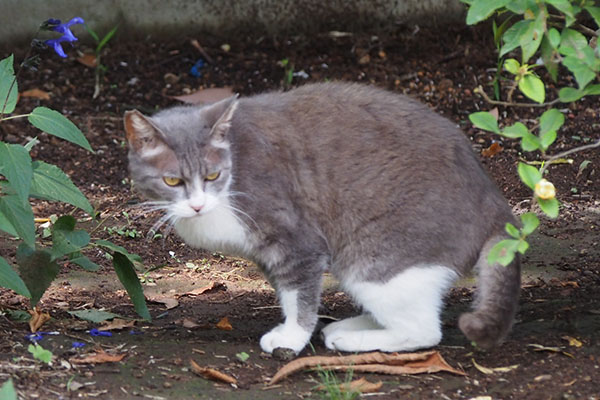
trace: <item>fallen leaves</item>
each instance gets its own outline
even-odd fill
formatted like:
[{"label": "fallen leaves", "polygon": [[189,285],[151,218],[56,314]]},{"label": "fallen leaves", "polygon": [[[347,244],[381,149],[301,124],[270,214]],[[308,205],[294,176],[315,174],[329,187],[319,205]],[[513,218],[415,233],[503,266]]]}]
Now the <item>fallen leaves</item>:
[{"label": "fallen leaves", "polygon": [[481,372],[487,375],[491,375],[497,373],[502,373],[509,372],[519,367],[519,365],[513,365],[506,367],[499,367],[491,368],[485,367],[479,364],[473,359],[472,358],[472,362],[476,369],[477,369]]},{"label": "fallen leaves", "polygon": [[560,353],[571,358],[575,358],[572,354],[562,350],[560,347],[549,347],[538,344],[529,344],[526,346],[533,348],[534,351],[545,351],[557,353]]},{"label": "fallen leaves", "polygon": [[83,65],[88,67],[91,68],[96,68],[98,64],[97,57],[93,54],[89,53],[85,53],[80,57],[77,58],[77,61]]},{"label": "fallen leaves", "polygon": [[502,146],[497,142],[493,142],[487,149],[482,150],[481,154],[485,157],[492,158],[503,150]]},{"label": "fallen leaves", "polygon": [[207,367],[202,367],[192,360],[190,360],[190,364],[192,371],[198,375],[210,380],[236,385],[238,380],[231,376],[217,370]]},{"label": "fallen leaves", "polygon": [[194,289],[185,293],[179,296],[197,296],[202,294],[215,288],[215,283],[216,282],[212,281],[206,285],[202,287]]},{"label": "fallen leaves", "polygon": [[298,358],[285,365],[271,378],[269,385],[273,385],[288,376],[298,371],[319,367],[326,370],[352,370],[356,372],[366,372],[395,375],[400,374],[409,374],[432,373],[444,371],[460,375],[466,375],[465,373],[450,366],[437,351],[429,351],[417,353],[387,353],[375,352],[346,356],[315,356]]},{"label": "fallen leaves", "polygon": [[74,364],[95,364],[106,363],[119,362],[125,357],[126,353],[118,354],[111,354],[107,353],[102,350],[98,350],[94,353],[86,356],[82,358],[72,358],[68,360]]},{"label": "fallen leaves", "polygon": [[151,302],[158,303],[165,305],[166,309],[169,310],[174,308],[178,306],[179,302],[176,298],[172,297],[161,296],[158,296],[154,297],[147,297],[147,300]]},{"label": "fallen leaves", "polygon": [[47,92],[37,88],[33,89],[27,90],[20,93],[21,98],[22,97],[26,97],[35,98],[41,100],[50,100],[50,93]]},{"label": "fallen leaves", "polygon": [[231,331],[233,328],[227,317],[223,317],[216,325],[217,328],[221,330]]},{"label": "fallen leaves", "polygon": [[32,310],[28,310],[28,312],[31,316],[31,319],[29,320],[29,324],[31,332],[34,333],[41,328],[43,324],[51,319],[49,313],[44,313],[37,310],[37,307]]},{"label": "fallen leaves", "polygon": [[131,320],[129,321],[117,318],[116,318],[109,322],[108,322],[98,328],[98,330],[102,331],[117,330],[121,330],[127,328],[133,328],[135,324],[135,320]]},{"label": "fallen leaves", "polygon": [[583,346],[583,343],[579,340],[573,337],[569,336],[563,336],[561,337],[564,341],[565,339],[571,347],[576,347],[578,348]]},{"label": "fallen leaves", "polygon": [[[368,381],[364,378],[360,378],[350,382],[345,382],[338,385],[341,392],[348,393],[374,393],[379,391],[383,384],[382,380],[374,383]],[[326,390],[326,386],[322,385],[316,388],[319,390]]]}]

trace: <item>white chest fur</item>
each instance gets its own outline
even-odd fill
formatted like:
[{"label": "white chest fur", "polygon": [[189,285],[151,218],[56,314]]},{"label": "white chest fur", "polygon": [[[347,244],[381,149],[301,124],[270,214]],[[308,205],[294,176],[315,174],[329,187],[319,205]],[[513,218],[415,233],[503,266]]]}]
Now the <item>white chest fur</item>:
[{"label": "white chest fur", "polygon": [[241,220],[236,216],[232,210],[225,205],[220,205],[208,213],[196,217],[179,219],[175,224],[175,230],[184,241],[189,245],[196,248],[200,248],[211,251],[223,251],[230,254],[243,255],[249,252],[251,245],[249,236],[246,228]]}]

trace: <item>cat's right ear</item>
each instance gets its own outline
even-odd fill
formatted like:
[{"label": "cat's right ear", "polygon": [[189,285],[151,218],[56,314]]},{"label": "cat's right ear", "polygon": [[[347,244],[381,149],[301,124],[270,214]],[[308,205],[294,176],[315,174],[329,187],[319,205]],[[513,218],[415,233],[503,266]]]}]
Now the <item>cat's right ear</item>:
[{"label": "cat's right ear", "polygon": [[136,110],[132,110],[130,111],[126,111],[124,117],[124,122],[127,140],[131,149],[139,153],[143,157],[148,157],[162,149],[165,145],[158,130],[150,120],[140,112]]}]

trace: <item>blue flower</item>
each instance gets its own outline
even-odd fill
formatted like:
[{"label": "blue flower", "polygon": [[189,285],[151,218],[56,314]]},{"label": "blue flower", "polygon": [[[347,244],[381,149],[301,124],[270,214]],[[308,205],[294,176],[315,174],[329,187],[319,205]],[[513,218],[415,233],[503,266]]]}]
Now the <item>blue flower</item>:
[{"label": "blue flower", "polygon": [[110,332],[105,331],[101,331],[95,328],[94,328],[89,331],[89,332],[91,336],[103,336],[108,337],[112,336],[112,333]]},{"label": "blue flower", "polygon": [[85,346],[87,344],[80,342],[73,342],[72,344],[72,348],[80,348]]},{"label": "blue flower", "polygon": [[76,17],[65,23],[63,25],[60,20],[54,19],[50,19],[45,22],[42,26],[47,26],[50,30],[58,32],[63,34],[60,38],[47,40],[43,43],[53,48],[54,50],[60,57],[65,58],[67,57],[62,47],[62,42],[69,42],[71,43],[78,40],[71,31],[71,26],[75,24],[83,24],[84,20],[80,17]]}]

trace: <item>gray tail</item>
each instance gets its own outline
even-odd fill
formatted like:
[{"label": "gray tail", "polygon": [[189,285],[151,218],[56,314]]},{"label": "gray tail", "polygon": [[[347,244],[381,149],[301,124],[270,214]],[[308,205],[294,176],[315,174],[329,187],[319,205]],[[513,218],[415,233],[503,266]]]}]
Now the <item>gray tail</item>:
[{"label": "gray tail", "polygon": [[487,241],[481,253],[476,266],[478,270],[478,287],[475,299],[474,308],[472,312],[462,314],[459,319],[459,327],[466,337],[482,348],[489,348],[501,342],[511,329],[517,308],[520,289],[521,275],[519,254],[517,253],[512,263],[505,267],[499,264],[490,265],[487,261],[488,253],[494,245],[505,237],[496,236]]}]

